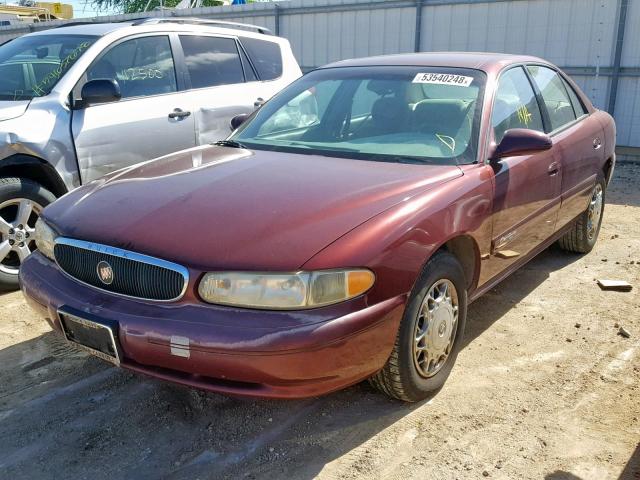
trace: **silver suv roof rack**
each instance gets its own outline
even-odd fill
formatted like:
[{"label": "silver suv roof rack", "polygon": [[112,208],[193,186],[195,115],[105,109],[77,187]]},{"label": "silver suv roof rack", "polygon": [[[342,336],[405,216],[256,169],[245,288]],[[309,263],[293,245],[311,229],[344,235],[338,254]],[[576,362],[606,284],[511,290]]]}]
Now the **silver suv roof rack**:
[{"label": "silver suv roof rack", "polygon": [[210,19],[206,19],[190,17],[159,17],[150,17],[133,20],[132,26],[149,25],[167,23],[204,25],[219,26],[217,27],[240,29],[253,30],[263,34],[272,35],[271,30],[265,27],[249,24]]}]

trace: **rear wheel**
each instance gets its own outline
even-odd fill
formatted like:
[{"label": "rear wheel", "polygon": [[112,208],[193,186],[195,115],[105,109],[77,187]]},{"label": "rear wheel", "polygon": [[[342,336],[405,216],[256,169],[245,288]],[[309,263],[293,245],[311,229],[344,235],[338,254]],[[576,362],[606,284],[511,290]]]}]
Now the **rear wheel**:
[{"label": "rear wheel", "polygon": [[430,259],[416,284],[406,307],[391,355],[382,370],[370,378],[370,384],[390,396],[404,401],[413,402],[422,400],[438,390],[443,386],[451,371],[459,350],[464,333],[466,320],[467,302],[464,273],[460,264],[454,256],[446,252],[438,252]]},{"label": "rear wheel", "polygon": [[566,251],[578,253],[589,253],[593,248],[597,240],[600,229],[603,216],[605,201],[605,182],[604,178],[599,178],[592,191],[591,198],[588,207],[578,218],[574,223],[571,229],[562,237],[558,241],[559,246]]},{"label": "rear wheel", "polygon": [[18,178],[0,178],[0,292],[18,289],[18,273],[20,265],[35,248],[34,239],[34,227],[38,217],[45,206],[55,200],[55,196],[50,192],[40,185],[30,180]]}]

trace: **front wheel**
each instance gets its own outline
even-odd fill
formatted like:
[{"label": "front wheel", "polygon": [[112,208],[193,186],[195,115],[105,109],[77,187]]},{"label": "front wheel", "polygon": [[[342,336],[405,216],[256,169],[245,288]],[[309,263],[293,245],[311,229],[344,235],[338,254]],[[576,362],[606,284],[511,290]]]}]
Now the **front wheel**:
[{"label": "front wheel", "polygon": [[407,304],[391,355],[382,370],[368,380],[373,386],[390,396],[408,402],[420,401],[437,391],[443,386],[451,371],[463,339],[466,320],[467,300],[465,276],[460,264],[454,256],[446,252],[438,252],[429,260],[416,284]]},{"label": "front wheel", "polygon": [[34,231],[35,223],[43,208],[50,203],[55,200],[55,196],[39,184],[27,179],[17,178],[0,178],[0,291],[10,291],[18,288],[18,273],[20,265],[35,248],[34,239]]},{"label": "front wheel", "polygon": [[598,237],[602,221],[605,203],[605,180],[599,177],[592,191],[590,201],[586,210],[580,215],[566,234],[558,240],[558,244],[563,250],[576,253],[589,253],[594,247]]}]

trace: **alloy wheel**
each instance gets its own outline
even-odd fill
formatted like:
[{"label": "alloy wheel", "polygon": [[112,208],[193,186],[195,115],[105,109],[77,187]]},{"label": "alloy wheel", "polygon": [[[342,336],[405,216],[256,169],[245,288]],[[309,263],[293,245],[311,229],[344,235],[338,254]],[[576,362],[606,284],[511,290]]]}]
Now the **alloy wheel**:
[{"label": "alloy wheel", "polygon": [[35,223],[43,207],[38,203],[26,198],[16,198],[0,203],[0,271],[8,274],[17,275],[20,265],[35,248],[34,241]]}]

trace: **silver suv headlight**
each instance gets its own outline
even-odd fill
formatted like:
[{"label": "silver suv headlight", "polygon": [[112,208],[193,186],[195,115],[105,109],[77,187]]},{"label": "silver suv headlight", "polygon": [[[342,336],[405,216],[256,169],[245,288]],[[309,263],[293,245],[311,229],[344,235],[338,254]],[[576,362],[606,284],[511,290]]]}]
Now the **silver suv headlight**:
[{"label": "silver suv headlight", "polygon": [[48,226],[42,218],[38,218],[36,223],[34,236],[37,249],[45,256],[52,260],[55,260],[54,254],[55,238],[58,236],[52,228]]},{"label": "silver suv headlight", "polygon": [[375,281],[375,276],[371,271],[364,269],[348,269],[307,272],[285,273],[223,272],[206,273],[200,282],[198,291],[203,300],[210,303],[250,308],[283,310],[304,309],[332,304],[344,301],[362,294],[369,290]]}]

